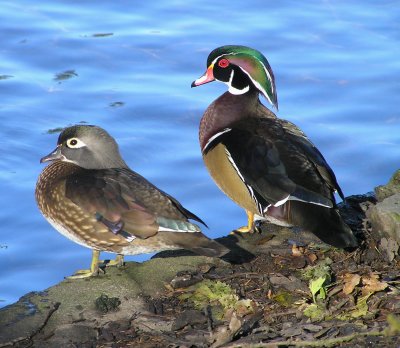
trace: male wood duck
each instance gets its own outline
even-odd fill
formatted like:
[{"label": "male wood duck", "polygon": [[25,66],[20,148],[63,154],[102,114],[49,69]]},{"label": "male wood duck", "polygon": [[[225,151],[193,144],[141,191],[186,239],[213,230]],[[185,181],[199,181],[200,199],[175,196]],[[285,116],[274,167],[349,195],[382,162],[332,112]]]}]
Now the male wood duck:
[{"label": "male wood duck", "polygon": [[279,225],[298,226],[312,232],[323,241],[336,247],[349,248],[357,246],[357,241],[351,230],[344,222],[339,214],[334,197],[335,190],[344,199],[334,173],[320,152],[297,126],[288,121],[280,119],[260,102],[259,97],[260,92],[274,107],[278,108],[277,94],[272,70],[266,58],[258,51],[249,47],[229,45],[217,48],[208,55],[206,73],[192,83],[193,87],[217,80],[228,85],[228,90],[208,107],[200,123],[199,140],[204,161],[211,175],[221,190],[234,201],[246,210],[248,217],[248,225],[237,230],[241,232],[253,231],[255,218],[268,220]]},{"label": "male wood duck", "polygon": [[186,209],[175,199],[159,189],[144,178],[129,168],[120,155],[117,143],[105,130],[96,126],[78,125],[64,129],[59,137],[56,149],[48,155],[42,158],[40,162],[52,161],[40,174],[36,188],[36,200],[40,210],[49,223],[65,236],[77,243],[92,249],[93,253],[90,270],[79,271],[74,278],[84,278],[98,273],[99,255],[100,251],[106,251],[118,254],[116,263],[123,263],[123,255],[132,255],[172,249],[188,249],[199,254],[214,257],[218,257],[227,253],[228,249],[203,235],[199,227],[188,220],[191,219],[204,224],[202,220]]}]

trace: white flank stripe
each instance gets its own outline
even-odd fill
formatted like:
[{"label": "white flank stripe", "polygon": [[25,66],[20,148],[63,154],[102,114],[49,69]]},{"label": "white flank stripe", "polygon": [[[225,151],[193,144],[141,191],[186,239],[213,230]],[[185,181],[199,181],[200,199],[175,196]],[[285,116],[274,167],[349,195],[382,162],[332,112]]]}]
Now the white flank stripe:
[{"label": "white flank stripe", "polygon": [[132,235],[133,236],[127,237],[123,237],[129,242],[131,242],[136,239],[136,237]]},{"label": "white flank stripe", "polygon": [[264,214],[267,213],[267,212],[269,208],[270,206],[271,208],[271,204],[267,206],[263,211]]},{"label": "white flank stripe", "polygon": [[[289,200],[294,201],[299,201],[307,203],[321,206],[329,208],[333,208],[329,205],[328,205],[321,203],[310,201],[303,200],[298,198],[295,196],[288,195],[287,197],[277,202],[272,206],[277,207],[278,207],[284,204]],[[264,211],[265,213],[268,209],[268,206]]]},{"label": "white flank stripe", "polygon": [[294,196],[290,196],[289,200],[295,200],[307,203],[321,206],[329,208],[333,208],[332,207],[331,205],[327,205],[322,203],[310,201],[304,200]]},{"label": "white flank stripe", "polygon": [[264,212],[263,211],[263,209],[261,205],[256,198],[252,187],[246,184],[244,178],[240,172],[231,155],[225,146],[225,151],[228,157],[228,159],[236,171],[240,178],[243,182],[248,190],[251,196],[255,202],[260,213]]},{"label": "white flank stripe", "polygon": [[160,226],[159,225],[158,232],[175,232],[192,233],[197,233],[201,231],[193,230],[178,230],[164,227]]},{"label": "white flank stripe", "polygon": [[225,128],[225,129],[220,132],[219,132],[215,134],[211,137],[209,139],[202,150],[202,152],[205,152],[210,143],[221,135],[229,131],[231,131],[231,128]]},{"label": "white flank stripe", "polygon": [[288,201],[291,197],[289,194],[288,196],[281,200],[277,202],[272,206],[277,207],[281,205],[282,205],[287,202],[287,199]]}]

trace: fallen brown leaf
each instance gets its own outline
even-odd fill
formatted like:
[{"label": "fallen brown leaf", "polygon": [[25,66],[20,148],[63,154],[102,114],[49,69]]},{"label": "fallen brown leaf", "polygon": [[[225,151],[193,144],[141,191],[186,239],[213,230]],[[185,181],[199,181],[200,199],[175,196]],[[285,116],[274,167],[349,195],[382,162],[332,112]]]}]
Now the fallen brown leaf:
[{"label": "fallen brown leaf", "polygon": [[311,263],[314,263],[318,258],[316,254],[312,253],[308,255],[307,255],[309,260],[310,260]]},{"label": "fallen brown leaf", "polygon": [[351,294],[356,286],[359,285],[361,278],[361,276],[357,274],[346,273],[344,276],[344,281],[343,292],[348,295]]},{"label": "fallen brown leaf", "polygon": [[368,276],[363,276],[362,278],[362,282],[363,286],[362,291],[363,296],[377,292],[386,289],[388,285],[387,283],[383,281],[379,281],[379,275],[376,273],[370,273],[370,275]]},{"label": "fallen brown leaf", "polygon": [[294,244],[293,246],[292,244],[292,252],[293,256],[302,256],[304,252],[304,248],[300,247],[299,247]]}]

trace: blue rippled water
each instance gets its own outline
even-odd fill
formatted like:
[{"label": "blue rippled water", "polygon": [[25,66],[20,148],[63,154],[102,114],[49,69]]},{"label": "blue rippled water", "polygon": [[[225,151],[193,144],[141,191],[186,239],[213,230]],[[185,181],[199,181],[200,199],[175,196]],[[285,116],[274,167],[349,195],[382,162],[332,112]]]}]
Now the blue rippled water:
[{"label": "blue rippled water", "polygon": [[[38,212],[34,199],[35,182],[42,168],[38,160],[55,147],[57,134],[50,134],[49,130],[81,122],[100,125],[117,138],[126,161],[137,171],[164,190],[176,197],[188,208],[204,219],[210,227],[205,233],[213,237],[225,235],[245,222],[245,214],[219,191],[206,172],[201,159],[197,137],[198,124],[203,111],[226,87],[218,82],[190,90],[190,83],[204,72],[207,54],[215,47],[226,44],[243,44],[259,49],[267,56],[276,76],[280,109],[278,115],[297,123],[321,150],[333,168],[346,195],[366,192],[387,181],[400,164],[398,97],[400,93],[400,1],[314,0],[300,3],[296,1],[249,0],[244,3],[228,1],[94,1],[42,1],[17,0],[0,2],[0,96],[0,150],[0,299],[3,306],[15,301],[26,292],[45,289],[90,263],[90,251],[68,240],[54,230]],[[144,260],[147,256],[127,259]]]}]

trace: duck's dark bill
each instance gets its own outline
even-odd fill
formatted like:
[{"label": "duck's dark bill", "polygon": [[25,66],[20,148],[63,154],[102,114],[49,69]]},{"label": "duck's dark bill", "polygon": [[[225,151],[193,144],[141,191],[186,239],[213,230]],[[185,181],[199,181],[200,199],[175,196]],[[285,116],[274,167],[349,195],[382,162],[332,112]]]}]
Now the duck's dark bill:
[{"label": "duck's dark bill", "polygon": [[49,154],[45,156],[40,159],[40,163],[62,159],[63,155],[61,153],[61,149],[62,148],[58,147],[56,149]]}]

